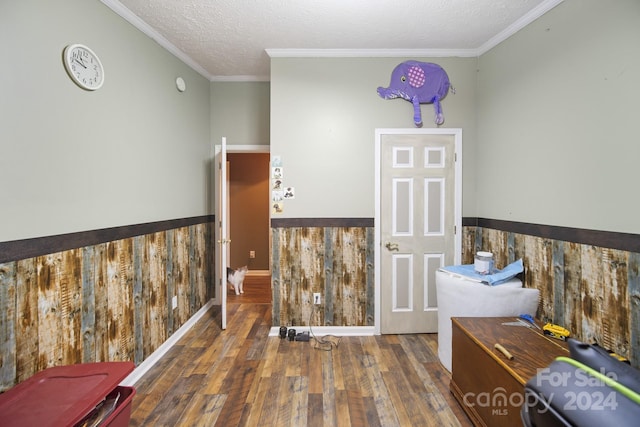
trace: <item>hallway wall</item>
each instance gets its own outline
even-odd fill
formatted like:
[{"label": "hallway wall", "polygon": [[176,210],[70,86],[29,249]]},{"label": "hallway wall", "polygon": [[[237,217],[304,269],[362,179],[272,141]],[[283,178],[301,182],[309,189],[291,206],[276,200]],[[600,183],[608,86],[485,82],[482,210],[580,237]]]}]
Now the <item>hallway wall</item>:
[{"label": "hallway wall", "polygon": [[[227,157],[229,164],[229,191],[230,254],[229,266],[234,269],[245,265],[251,270],[269,271],[270,253],[269,206],[270,194],[269,165],[270,157],[269,153],[228,153]],[[255,258],[251,259],[249,255],[249,251],[255,251]]]}]

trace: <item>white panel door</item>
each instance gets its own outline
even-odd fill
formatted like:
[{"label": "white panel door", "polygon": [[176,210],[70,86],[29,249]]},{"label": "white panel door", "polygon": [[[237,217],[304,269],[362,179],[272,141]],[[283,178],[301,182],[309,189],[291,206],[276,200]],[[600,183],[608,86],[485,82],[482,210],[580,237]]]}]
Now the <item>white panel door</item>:
[{"label": "white panel door", "polygon": [[461,239],[457,238],[456,231],[461,229],[461,217],[459,207],[459,188],[456,184],[456,147],[460,136],[458,132],[447,132],[443,128],[410,133],[406,131],[399,133],[379,133],[379,208],[377,215],[379,234],[379,253],[380,333],[418,333],[437,332],[437,309],[435,273],[439,267],[459,262]]}]

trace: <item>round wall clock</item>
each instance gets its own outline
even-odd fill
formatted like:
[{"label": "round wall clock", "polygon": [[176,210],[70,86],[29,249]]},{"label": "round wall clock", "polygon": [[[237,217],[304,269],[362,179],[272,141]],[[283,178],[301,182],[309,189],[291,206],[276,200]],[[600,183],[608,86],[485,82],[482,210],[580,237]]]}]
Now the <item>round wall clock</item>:
[{"label": "round wall clock", "polygon": [[64,49],[63,56],[63,60],[66,71],[74,82],[83,89],[90,90],[97,90],[104,84],[104,70],[101,62],[97,55],[89,48],[81,44],[71,44]]}]

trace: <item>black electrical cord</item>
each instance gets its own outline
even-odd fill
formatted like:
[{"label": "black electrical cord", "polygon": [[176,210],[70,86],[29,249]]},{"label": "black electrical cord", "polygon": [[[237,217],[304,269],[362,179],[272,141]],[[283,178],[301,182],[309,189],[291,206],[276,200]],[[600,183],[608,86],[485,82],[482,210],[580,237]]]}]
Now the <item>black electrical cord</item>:
[{"label": "black electrical cord", "polygon": [[[326,351],[332,351],[333,347],[337,348],[340,342],[341,338],[333,335],[327,335],[317,338],[313,332],[311,324],[312,317],[316,309],[315,304],[314,304],[310,313],[309,320],[309,329],[314,342],[313,347],[314,349]],[[328,337],[334,339],[325,339]]]}]

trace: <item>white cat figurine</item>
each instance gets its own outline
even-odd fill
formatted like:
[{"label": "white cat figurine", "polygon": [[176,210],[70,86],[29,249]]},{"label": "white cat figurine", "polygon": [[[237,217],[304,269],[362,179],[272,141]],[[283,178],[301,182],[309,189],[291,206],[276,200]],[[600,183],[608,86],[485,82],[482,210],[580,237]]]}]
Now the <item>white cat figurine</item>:
[{"label": "white cat figurine", "polygon": [[233,286],[236,295],[244,294],[243,287],[243,282],[246,274],[248,270],[248,266],[243,266],[235,270],[227,267],[227,280],[229,285]]}]

